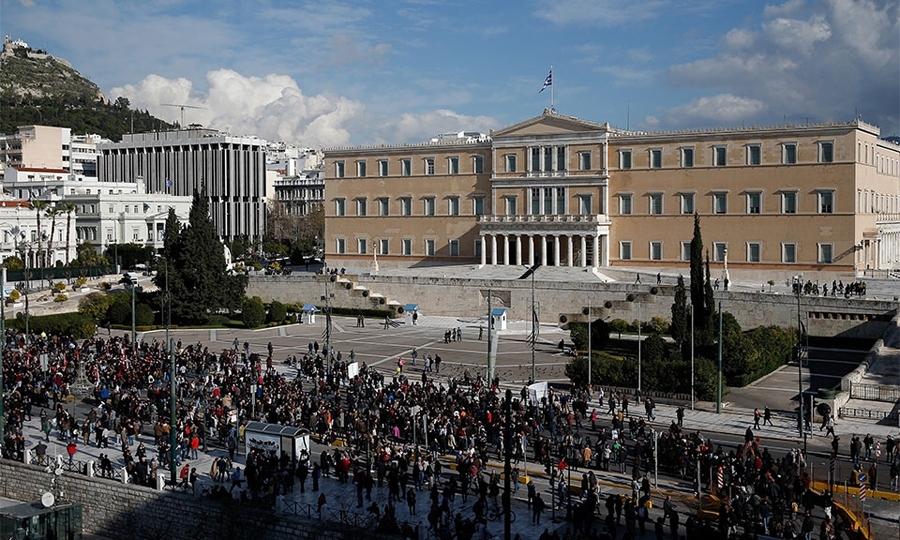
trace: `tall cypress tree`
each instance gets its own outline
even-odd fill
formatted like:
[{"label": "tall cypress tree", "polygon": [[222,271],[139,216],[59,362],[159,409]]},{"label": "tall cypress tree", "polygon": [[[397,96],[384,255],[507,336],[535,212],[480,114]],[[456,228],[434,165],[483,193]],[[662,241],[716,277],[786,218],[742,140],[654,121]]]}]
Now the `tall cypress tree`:
[{"label": "tall cypress tree", "polygon": [[[703,299],[704,305],[704,318],[700,320],[699,324],[703,325],[701,335],[704,335],[702,343],[707,344],[711,344],[715,341],[717,333],[716,330],[716,310],[710,270],[709,255],[707,251],[705,263],[705,272],[706,276],[704,286],[704,295]],[[696,313],[695,311],[695,325],[696,323]]]},{"label": "tall cypress tree", "polygon": [[689,339],[690,333],[689,311],[687,307],[687,294],[684,281],[683,276],[679,275],[675,291],[674,301],[671,309],[672,313],[671,334],[678,347],[682,347],[685,341]]},{"label": "tall cypress tree", "polygon": [[694,313],[695,327],[699,328],[698,321],[705,321],[706,314],[704,301],[703,256],[703,244],[701,232],[699,215],[695,211],[694,218],[694,223],[693,236],[690,245],[690,291],[691,303],[694,307]]}]

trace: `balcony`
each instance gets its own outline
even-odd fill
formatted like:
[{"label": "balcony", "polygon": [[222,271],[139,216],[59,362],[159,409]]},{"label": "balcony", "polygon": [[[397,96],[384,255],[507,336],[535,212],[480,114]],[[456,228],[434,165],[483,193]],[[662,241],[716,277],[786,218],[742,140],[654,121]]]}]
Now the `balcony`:
[{"label": "balcony", "polygon": [[610,224],[608,215],[604,214],[541,214],[539,215],[514,215],[510,216],[494,215],[479,216],[478,224],[481,232],[491,234],[592,234],[608,228]]}]

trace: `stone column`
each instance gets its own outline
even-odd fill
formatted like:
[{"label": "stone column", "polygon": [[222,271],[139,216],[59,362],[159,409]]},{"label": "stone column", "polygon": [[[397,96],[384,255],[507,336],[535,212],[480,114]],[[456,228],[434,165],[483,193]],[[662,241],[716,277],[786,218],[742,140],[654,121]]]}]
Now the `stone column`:
[{"label": "stone column", "polygon": [[521,234],[516,234],[516,266],[522,266],[522,247]]},{"label": "stone column", "polygon": [[481,247],[481,265],[482,267],[486,265],[487,249],[485,235],[481,233],[480,237]]},{"label": "stone column", "polygon": [[491,252],[492,250],[491,263],[493,265],[497,265],[497,235],[492,233],[491,238]]},{"label": "stone column", "polygon": [[574,254],[574,247],[573,245],[574,241],[571,234],[567,236],[567,250],[568,266],[570,267],[574,266],[574,260],[573,262]]},{"label": "stone column", "polygon": [[533,267],[535,263],[535,256],[534,251],[535,247],[534,242],[534,235],[529,233],[528,238],[528,250],[529,254],[528,259],[530,267]]},{"label": "stone column", "polygon": [[592,268],[599,268],[599,248],[600,250],[599,241],[599,235],[595,233],[592,237],[593,245]]},{"label": "stone column", "polygon": [[581,247],[580,266],[585,268],[587,265],[587,238],[584,234],[580,236]]},{"label": "stone column", "polygon": [[603,235],[602,240],[601,249],[602,247],[602,256],[601,261],[602,266],[609,266],[610,264],[609,249],[610,251],[609,242],[609,234]]},{"label": "stone column", "polygon": [[541,235],[541,262],[542,266],[547,266],[547,239],[546,235]]},{"label": "stone column", "polygon": [[510,254],[509,253],[509,241],[510,239],[508,234],[503,234],[503,265],[509,265]]},{"label": "stone column", "polygon": [[559,236],[557,233],[554,237],[554,266],[560,266],[560,241]]}]

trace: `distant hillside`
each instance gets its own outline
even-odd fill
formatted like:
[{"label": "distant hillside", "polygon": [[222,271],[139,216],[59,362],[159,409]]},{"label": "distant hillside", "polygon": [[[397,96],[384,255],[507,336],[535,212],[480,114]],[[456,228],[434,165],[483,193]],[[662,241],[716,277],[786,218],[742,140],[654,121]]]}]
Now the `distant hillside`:
[{"label": "distant hillside", "polygon": [[131,111],[128,99],[120,98],[111,104],[96,84],[85,78],[67,62],[56,58],[42,50],[33,50],[22,41],[10,41],[7,37],[0,55],[0,133],[14,133],[18,126],[36,124],[71,128],[73,134],[97,134],[115,141],[121,140],[122,134],[133,130],[137,132],[170,129],[171,125],[143,111]]}]

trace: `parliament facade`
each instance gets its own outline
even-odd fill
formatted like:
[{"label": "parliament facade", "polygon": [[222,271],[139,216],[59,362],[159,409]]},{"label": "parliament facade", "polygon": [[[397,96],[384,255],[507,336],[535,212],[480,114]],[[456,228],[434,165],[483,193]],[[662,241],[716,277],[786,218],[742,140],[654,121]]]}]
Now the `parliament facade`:
[{"label": "parliament facade", "polygon": [[463,136],[414,145],[333,148],[325,151],[326,259],[331,266],[364,267],[376,259],[381,267],[432,264],[554,265],[594,268],[620,266],[667,270],[687,269],[695,212],[700,218],[705,248],[713,265],[727,263],[732,272],[763,275],[810,270],[849,275],[861,270],[900,270],[900,146],[880,139],[880,128],[861,122],[648,133],[618,129],[545,110],[542,115],[482,136]]}]

